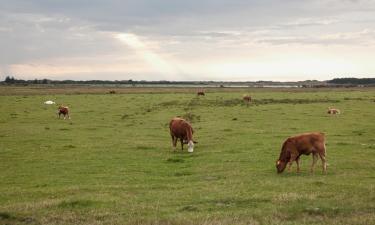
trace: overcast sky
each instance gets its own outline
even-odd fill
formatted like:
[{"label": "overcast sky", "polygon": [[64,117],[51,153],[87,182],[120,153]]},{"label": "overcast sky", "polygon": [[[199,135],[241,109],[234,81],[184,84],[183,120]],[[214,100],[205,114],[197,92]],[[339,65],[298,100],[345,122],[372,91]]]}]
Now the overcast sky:
[{"label": "overcast sky", "polygon": [[5,75],[12,75],[19,79],[32,79],[37,78],[86,80],[90,79],[121,80],[228,80],[243,81],[272,80],[287,81],[313,79],[324,80],[336,77],[375,77],[375,0],[198,0],[0,0],[0,78],[4,79]]}]

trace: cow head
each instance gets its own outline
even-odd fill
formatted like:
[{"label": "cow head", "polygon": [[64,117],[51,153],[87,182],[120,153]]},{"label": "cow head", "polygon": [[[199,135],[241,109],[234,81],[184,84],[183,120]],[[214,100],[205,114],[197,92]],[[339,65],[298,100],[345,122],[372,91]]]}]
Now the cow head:
[{"label": "cow head", "polygon": [[188,142],[188,152],[193,152],[194,150],[194,144],[192,140]]},{"label": "cow head", "polygon": [[283,161],[279,160],[277,160],[276,163],[277,172],[280,173],[281,173],[285,170],[287,163]]}]

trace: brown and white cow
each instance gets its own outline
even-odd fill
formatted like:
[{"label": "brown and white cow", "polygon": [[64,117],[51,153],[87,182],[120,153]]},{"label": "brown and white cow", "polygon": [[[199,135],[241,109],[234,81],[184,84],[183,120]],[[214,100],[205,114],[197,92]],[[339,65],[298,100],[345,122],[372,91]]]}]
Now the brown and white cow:
[{"label": "brown and white cow", "polygon": [[327,113],[330,114],[340,114],[340,110],[338,109],[329,107]]},{"label": "brown and white cow", "polygon": [[313,159],[311,167],[311,172],[313,172],[316,162],[319,156],[322,161],[323,168],[323,172],[326,173],[326,168],[327,166],[325,157],[326,155],[325,138],[324,133],[314,132],[312,133],[306,133],[291,137],[287,138],[283,144],[279,158],[276,163],[277,172],[281,174],[284,170],[287,164],[289,164],[288,170],[290,171],[293,161],[296,161],[297,167],[297,172],[300,172],[299,161],[301,155],[308,155],[312,153]]},{"label": "brown and white cow", "polygon": [[69,120],[70,119],[69,110],[70,109],[66,106],[59,106],[58,109],[57,113],[59,118],[60,118],[61,114],[64,116],[64,120],[65,120],[67,116]]},{"label": "brown and white cow", "polygon": [[176,146],[178,139],[180,139],[181,145],[181,150],[183,150],[183,143],[188,144],[188,152],[193,152],[194,150],[194,143],[196,143],[193,139],[193,129],[191,125],[185,120],[181,118],[176,117],[171,120],[169,125],[171,138],[172,138],[172,145],[174,150],[176,150]]}]

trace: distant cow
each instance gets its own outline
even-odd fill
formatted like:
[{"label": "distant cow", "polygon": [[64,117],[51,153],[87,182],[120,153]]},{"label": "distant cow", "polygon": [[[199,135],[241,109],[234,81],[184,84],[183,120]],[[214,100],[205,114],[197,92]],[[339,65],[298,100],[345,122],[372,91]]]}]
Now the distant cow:
[{"label": "distant cow", "polygon": [[183,150],[183,143],[188,144],[188,152],[193,152],[194,145],[195,141],[193,141],[193,130],[192,126],[188,122],[181,118],[176,117],[171,120],[169,125],[170,131],[170,133],[172,140],[173,149],[176,150],[176,146],[178,139],[180,139],[181,145],[181,150]]},{"label": "distant cow", "polygon": [[313,172],[316,162],[319,156],[322,161],[323,167],[323,172],[326,173],[326,162],[325,155],[326,157],[325,137],[323,133],[316,132],[312,133],[307,133],[301,134],[297,136],[290,137],[283,143],[281,151],[279,158],[276,163],[277,172],[282,173],[289,162],[289,166],[288,170],[290,171],[293,161],[296,161],[297,167],[297,172],[301,171],[300,170],[299,163],[299,159],[301,155],[308,155],[312,153],[313,161],[311,167],[311,172]]},{"label": "distant cow", "polygon": [[198,96],[205,96],[205,92],[203,90],[199,90],[197,93]]},{"label": "distant cow", "polygon": [[331,108],[329,106],[327,113],[330,114],[340,114],[340,110],[339,109]]},{"label": "distant cow", "polygon": [[252,99],[251,100],[251,96],[247,95],[245,95],[244,94],[243,99],[245,102],[245,103],[249,104],[250,103]]},{"label": "distant cow", "polygon": [[65,117],[64,118],[65,120],[67,116],[69,120],[70,119],[69,110],[70,109],[66,106],[59,106],[58,109],[57,113],[59,118],[60,118],[61,114]]}]

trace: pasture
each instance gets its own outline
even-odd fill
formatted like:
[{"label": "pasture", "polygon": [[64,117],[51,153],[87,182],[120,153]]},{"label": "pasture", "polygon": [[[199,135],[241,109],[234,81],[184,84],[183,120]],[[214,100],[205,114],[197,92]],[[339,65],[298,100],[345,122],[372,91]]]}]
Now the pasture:
[{"label": "pasture", "polygon": [[[320,89],[312,90],[276,89],[209,89],[204,96],[196,96],[195,89],[157,90],[148,89],[116,90],[116,94],[109,94],[103,90],[88,92],[70,92],[67,88],[60,92],[37,90],[15,92],[10,88],[0,87],[0,224],[207,224],[375,224],[375,89]],[[311,156],[301,156],[301,173],[297,174],[295,164],[290,173],[277,174],[275,166],[283,141],[289,136],[308,131],[320,131],[326,133],[328,172],[326,176],[322,174],[320,159],[313,174],[309,173]],[[184,151],[172,151],[168,125],[171,118],[178,115],[188,118],[194,129],[194,139],[199,142],[195,146],[194,153],[188,153],[186,145]],[[57,105],[43,105],[47,99],[70,106],[71,120],[57,119],[56,113]],[[341,115],[327,115],[327,109],[330,105],[341,110]],[[241,97],[249,92],[254,101],[247,107]]]}]

